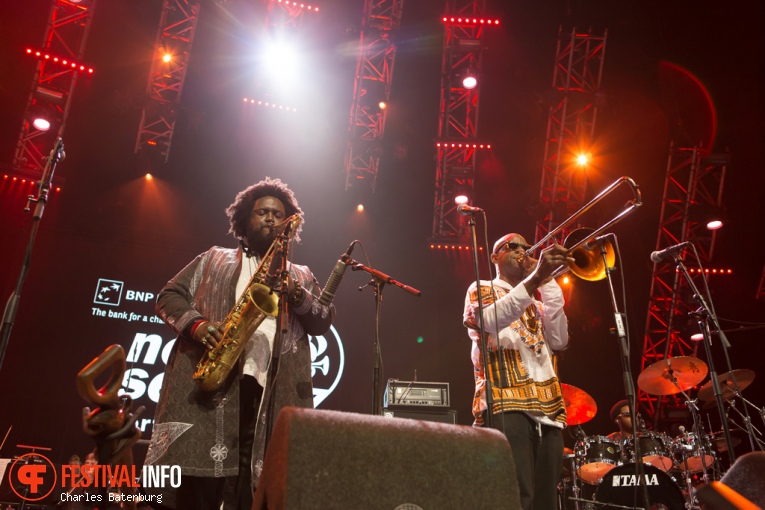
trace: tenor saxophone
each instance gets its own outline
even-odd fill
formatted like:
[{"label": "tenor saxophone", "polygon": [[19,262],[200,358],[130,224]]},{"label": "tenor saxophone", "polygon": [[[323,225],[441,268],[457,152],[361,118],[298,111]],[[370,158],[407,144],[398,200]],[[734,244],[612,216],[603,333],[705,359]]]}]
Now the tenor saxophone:
[{"label": "tenor saxophone", "polygon": [[281,258],[284,252],[285,244],[289,242],[296,231],[301,219],[297,214],[288,218],[276,228],[284,228],[283,233],[276,238],[261,261],[242,295],[221,324],[224,328],[223,336],[216,348],[206,351],[198,363],[193,377],[202,391],[214,391],[222,386],[236,365],[248,340],[267,316],[276,316],[278,312],[278,293],[272,290],[269,272],[275,257]]}]

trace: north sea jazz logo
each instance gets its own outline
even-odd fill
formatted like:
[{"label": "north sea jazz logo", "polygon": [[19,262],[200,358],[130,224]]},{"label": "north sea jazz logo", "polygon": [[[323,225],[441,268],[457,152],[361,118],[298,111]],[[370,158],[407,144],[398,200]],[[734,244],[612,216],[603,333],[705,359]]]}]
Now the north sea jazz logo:
[{"label": "north sea jazz logo", "polygon": [[314,407],[318,407],[336,388],[342,376],[344,368],[344,348],[340,337],[335,327],[331,326],[330,331],[321,336],[309,336],[312,363],[311,364],[314,401]]}]

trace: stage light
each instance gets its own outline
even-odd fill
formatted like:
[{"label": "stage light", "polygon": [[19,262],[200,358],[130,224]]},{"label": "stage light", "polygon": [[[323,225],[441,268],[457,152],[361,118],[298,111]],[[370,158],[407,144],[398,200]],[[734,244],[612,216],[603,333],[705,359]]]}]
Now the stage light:
[{"label": "stage light", "polygon": [[703,338],[704,338],[702,333],[697,333],[690,336],[690,340],[697,342],[703,340]]},{"label": "stage light", "polygon": [[153,179],[153,175],[151,173],[147,173],[145,176],[145,180],[148,181],[154,180]]},{"label": "stage light", "polygon": [[50,122],[46,119],[42,117],[36,117],[33,121],[33,125],[37,130],[42,131],[47,131],[49,130],[51,126]]},{"label": "stage light", "polygon": [[163,62],[168,63],[172,60],[172,55],[168,53],[165,53],[162,57]]},{"label": "stage light", "polygon": [[356,208],[358,213],[364,212],[364,205],[362,204],[358,204]]},{"label": "stage light", "polygon": [[261,54],[260,78],[270,84],[270,86],[277,90],[284,90],[292,88],[301,83],[300,74],[302,64],[299,52],[295,46],[286,41],[281,41],[269,40],[264,45]]},{"label": "stage light", "polygon": [[469,69],[464,72],[462,79],[462,84],[464,88],[469,90],[473,89],[477,86],[478,82],[477,74],[473,69]]},{"label": "stage light", "polygon": [[388,105],[387,104],[385,101],[380,101],[378,104],[379,109],[382,111],[386,110]]},{"label": "stage light", "polygon": [[706,226],[707,230],[716,230],[722,227],[724,223],[720,220],[713,220],[709,222],[708,222]]},{"label": "stage light", "polygon": [[581,166],[587,166],[590,160],[590,156],[587,154],[579,154],[576,158],[577,164]]},{"label": "stage light", "polygon": [[297,112],[297,107],[288,106],[266,101],[249,98],[245,97],[242,102],[246,105],[250,105],[268,107],[275,109],[291,112]]},{"label": "stage light", "polygon": [[83,64],[75,62],[72,62],[46,52],[30,49],[32,48],[26,48],[26,53],[35,57],[57,63],[72,69],[79,69],[80,72],[84,72],[87,68],[89,74],[92,74],[94,71],[92,67],[87,67]]},{"label": "stage light", "polygon": [[473,188],[467,184],[459,181],[454,182],[451,193],[453,194],[455,204],[459,205],[468,203],[473,192]]},{"label": "stage light", "polygon": [[724,208],[711,204],[705,204],[695,203],[690,206],[689,218],[694,221],[702,224],[709,230],[716,230],[722,228],[726,221],[726,214]]}]

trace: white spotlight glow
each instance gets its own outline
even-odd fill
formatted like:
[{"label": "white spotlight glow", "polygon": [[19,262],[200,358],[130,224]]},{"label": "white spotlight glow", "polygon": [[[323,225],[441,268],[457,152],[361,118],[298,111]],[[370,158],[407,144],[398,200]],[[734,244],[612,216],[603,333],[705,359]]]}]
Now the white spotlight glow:
[{"label": "white spotlight glow", "polygon": [[295,47],[289,43],[281,41],[270,41],[264,45],[261,57],[260,78],[268,82],[273,86],[283,89],[290,88],[300,82],[299,75],[301,68],[301,61],[299,53]]},{"label": "white spotlight glow", "polygon": [[41,131],[47,131],[49,130],[51,126],[49,121],[43,118],[39,117],[33,120],[33,126],[37,129]]}]

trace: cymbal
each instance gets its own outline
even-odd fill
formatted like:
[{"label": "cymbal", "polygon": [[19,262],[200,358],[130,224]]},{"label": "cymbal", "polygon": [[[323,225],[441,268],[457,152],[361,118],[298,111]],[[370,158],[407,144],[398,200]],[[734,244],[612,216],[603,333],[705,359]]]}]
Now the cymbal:
[{"label": "cymbal", "polygon": [[[716,450],[720,452],[724,452],[728,450],[727,445],[724,434],[724,431],[714,432],[715,433],[710,434],[710,441],[712,445]],[[741,443],[741,439],[737,437],[731,437],[731,442],[733,447],[734,447]],[[736,430],[731,430],[731,435],[737,432]]]},{"label": "cymbal", "polygon": [[569,426],[578,425],[590,421],[596,414],[597,410],[597,406],[593,398],[583,390],[571,385],[565,384],[561,384],[562,393],[566,409],[567,417],[567,423]]},{"label": "cymbal", "polygon": [[[691,388],[701,382],[708,373],[707,364],[698,358],[687,356],[669,358],[656,362],[645,369],[638,377],[638,386],[647,393],[654,395],[672,395]],[[675,382],[671,381],[674,377]]]},{"label": "cymbal", "polygon": [[[751,384],[755,376],[755,371],[747,369],[736,369],[717,377],[721,387],[721,395],[726,401],[735,395],[733,378],[735,377],[740,392]],[[701,387],[698,392],[698,398],[704,401],[714,401],[715,398],[712,383],[712,379]]]}]

